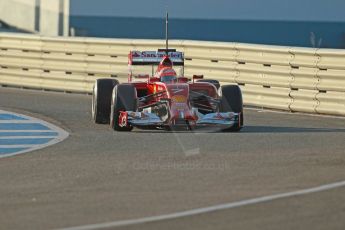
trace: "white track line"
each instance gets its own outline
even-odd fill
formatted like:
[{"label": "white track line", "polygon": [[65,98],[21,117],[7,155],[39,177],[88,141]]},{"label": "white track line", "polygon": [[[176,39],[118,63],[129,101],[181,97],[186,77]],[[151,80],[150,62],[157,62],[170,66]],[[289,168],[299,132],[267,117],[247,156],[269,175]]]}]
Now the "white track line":
[{"label": "white track line", "polygon": [[10,123],[11,125],[11,123],[20,124],[24,124],[28,123],[31,124],[36,122],[32,120],[0,120],[0,124],[6,124]]},{"label": "white track line", "polygon": [[174,213],[170,214],[134,219],[124,220],[95,224],[80,226],[65,228],[59,230],[89,230],[107,228],[114,227],[127,226],[145,223],[152,222],[167,220],[207,213],[217,211],[251,205],[280,199],[320,192],[337,188],[344,187],[345,185],[345,181],[341,181],[339,182],[333,183],[311,188],[305,189],[284,193],[266,196],[244,200],[228,203],[207,207],[179,212]]}]

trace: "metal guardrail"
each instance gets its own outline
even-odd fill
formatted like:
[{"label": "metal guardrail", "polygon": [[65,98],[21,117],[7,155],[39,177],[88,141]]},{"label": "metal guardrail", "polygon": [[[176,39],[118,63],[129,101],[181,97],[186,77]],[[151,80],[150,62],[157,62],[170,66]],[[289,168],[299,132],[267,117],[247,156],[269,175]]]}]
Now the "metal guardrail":
[{"label": "metal guardrail", "polygon": [[[242,88],[245,104],[249,105],[293,111],[339,115],[345,115],[345,50],[304,48],[217,42],[187,41],[174,40],[170,42],[171,46],[185,52],[186,64],[185,74],[189,77],[193,74],[204,74],[206,78],[213,78],[218,80],[223,84],[238,84]],[[10,34],[2,33],[0,37],[0,84],[4,85],[62,91],[81,92],[90,93],[95,79],[102,77],[114,77],[126,82],[128,72],[127,61],[127,56],[130,50],[156,49],[164,46],[164,41],[158,40],[103,39],[89,38],[52,38],[28,35]]]}]

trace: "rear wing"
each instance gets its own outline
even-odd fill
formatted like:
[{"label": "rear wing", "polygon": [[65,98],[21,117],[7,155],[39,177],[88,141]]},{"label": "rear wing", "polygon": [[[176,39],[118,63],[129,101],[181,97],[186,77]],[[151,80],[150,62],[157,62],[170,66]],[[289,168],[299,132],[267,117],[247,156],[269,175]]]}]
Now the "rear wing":
[{"label": "rear wing", "polygon": [[[131,51],[129,55],[129,65],[158,65],[162,60],[166,54],[166,52],[161,50],[157,50],[159,51]],[[172,51],[168,50],[168,55],[171,60],[172,61],[174,66],[184,66],[184,56],[183,52]]]}]

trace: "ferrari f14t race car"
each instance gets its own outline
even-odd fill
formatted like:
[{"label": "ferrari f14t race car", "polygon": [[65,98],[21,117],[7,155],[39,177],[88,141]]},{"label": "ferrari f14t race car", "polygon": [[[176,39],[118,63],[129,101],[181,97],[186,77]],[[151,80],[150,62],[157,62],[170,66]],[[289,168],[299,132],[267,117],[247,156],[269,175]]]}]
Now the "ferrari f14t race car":
[{"label": "ferrari f14t race car", "polygon": [[[96,80],[93,90],[92,105],[92,116],[95,123],[109,123],[112,128],[117,131],[130,131],[135,127],[145,129],[186,130],[192,130],[204,127],[215,128],[215,130],[230,131],[239,131],[243,126],[243,107],[241,89],[236,85],[224,85],[220,86],[218,80],[204,79],[202,75],[195,75],[190,79],[184,76],[184,54],[175,50],[164,49],[156,51],[131,51],[129,54],[129,72],[128,83],[120,83],[115,79],[100,79]],[[135,72],[139,66],[140,74]]]}]

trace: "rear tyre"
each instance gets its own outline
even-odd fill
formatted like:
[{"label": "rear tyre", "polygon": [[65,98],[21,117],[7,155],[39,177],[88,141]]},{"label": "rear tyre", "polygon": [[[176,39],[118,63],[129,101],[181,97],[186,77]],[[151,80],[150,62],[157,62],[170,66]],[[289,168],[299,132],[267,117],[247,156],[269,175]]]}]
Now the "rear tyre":
[{"label": "rear tyre", "polygon": [[216,86],[215,87],[217,88],[217,91],[220,87],[220,84],[218,80],[210,79],[200,79],[202,80],[197,80],[197,82],[207,82],[212,84]]},{"label": "rear tyre", "polygon": [[132,126],[128,125],[125,127],[120,127],[119,122],[120,111],[136,111],[137,109],[137,94],[136,90],[134,86],[130,84],[120,84],[115,86],[112,93],[111,102],[110,123],[111,128],[117,131],[130,131],[134,128]]},{"label": "rear tyre", "polygon": [[119,82],[115,79],[97,79],[95,82],[93,89],[92,102],[92,118],[96,124],[109,124],[110,107],[112,91],[115,85],[119,84]]},{"label": "rear tyre", "polygon": [[220,91],[221,89],[221,95],[220,112],[231,112],[240,113],[240,121],[238,125],[238,126],[223,130],[224,131],[238,131],[242,128],[244,123],[243,116],[243,103],[241,90],[239,86],[237,85],[222,85]]}]

